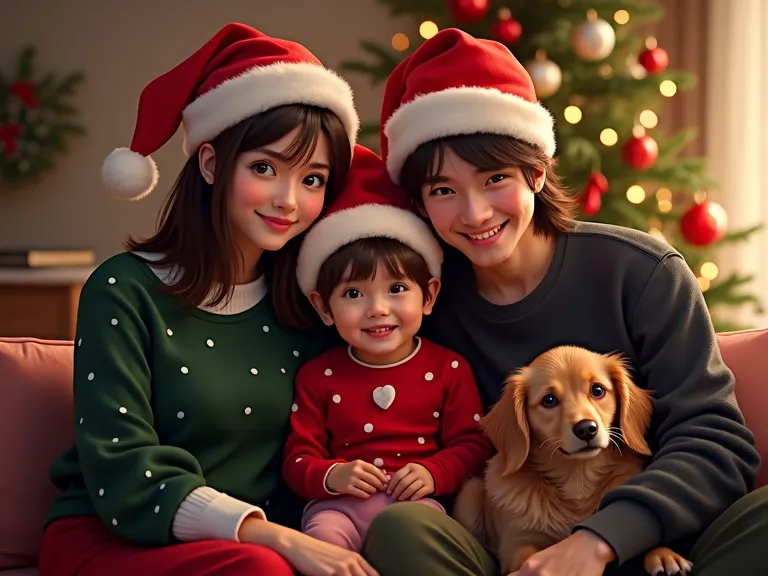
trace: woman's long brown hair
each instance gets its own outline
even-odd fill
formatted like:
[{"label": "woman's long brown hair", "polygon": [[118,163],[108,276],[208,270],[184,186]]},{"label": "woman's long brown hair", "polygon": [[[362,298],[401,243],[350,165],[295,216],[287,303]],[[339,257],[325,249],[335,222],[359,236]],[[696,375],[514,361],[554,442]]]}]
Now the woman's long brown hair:
[{"label": "woman's long brown hair", "polygon": [[[203,179],[196,154],[188,159],[166,199],[160,214],[157,233],[148,239],[138,240],[130,237],[125,245],[128,251],[161,254],[163,259],[152,261],[153,266],[173,269],[175,275],[162,290],[178,297],[193,308],[200,305],[216,306],[230,299],[234,289],[235,275],[242,256],[233,237],[228,215],[229,190],[237,158],[240,154],[260,148],[279,140],[299,126],[297,137],[287,150],[288,160],[295,165],[306,163],[314,153],[320,135],[324,133],[329,145],[331,170],[326,188],[323,212],[339,193],[347,174],[351,156],[348,136],[339,118],[325,109],[311,106],[291,105],[276,108],[244,120],[220,133],[211,143],[215,151],[214,184],[209,184]],[[303,234],[276,252],[266,252],[258,265],[270,284],[274,308],[279,320],[290,327],[306,326],[314,320],[315,314],[300,291],[296,279],[296,261]]]}]

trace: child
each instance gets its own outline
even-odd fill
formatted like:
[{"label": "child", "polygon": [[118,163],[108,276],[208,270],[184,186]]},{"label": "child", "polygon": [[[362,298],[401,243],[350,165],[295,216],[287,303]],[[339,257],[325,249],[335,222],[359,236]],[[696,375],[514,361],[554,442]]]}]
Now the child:
[{"label": "child", "polygon": [[424,314],[430,314],[439,289],[442,250],[426,224],[409,210],[404,193],[390,182],[380,157],[358,145],[345,188],[328,215],[310,230],[301,246],[296,279],[325,324],[334,325],[348,345],[334,348],[304,365],[298,373],[291,419],[292,430],[286,446],[283,473],[288,485],[302,497],[311,500],[303,512],[302,529],[310,535],[352,550],[359,550],[369,523],[386,505],[403,500],[415,500],[444,511],[442,505],[432,498],[454,493],[470,476],[481,473],[492,451],[477,425],[483,411],[471,369],[461,356],[416,336]]}]

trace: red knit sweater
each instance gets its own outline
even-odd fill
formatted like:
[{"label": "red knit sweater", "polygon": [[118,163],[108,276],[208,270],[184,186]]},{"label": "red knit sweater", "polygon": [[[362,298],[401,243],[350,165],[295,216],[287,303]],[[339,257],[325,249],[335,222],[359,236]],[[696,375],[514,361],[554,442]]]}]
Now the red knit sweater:
[{"label": "red knit sweater", "polygon": [[482,473],[486,462],[493,452],[478,426],[482,408],[472,370],[460,355],[421,338],[419,346],[409,358],[394,365],[371,366],[354,359],[347,347],[335,348],[308,362],[299,371],[296,380],[296,396],[291,419],[292,430],[286,445],[283,474],[291,489],[305,499],[325,499],[334,497],[325,487],[326,475],[333,464],[360,459],[374,464],[391,475],[408,463],[418,463],[426,467],[435,479],[435,496],[455,493],[470,476]]}]

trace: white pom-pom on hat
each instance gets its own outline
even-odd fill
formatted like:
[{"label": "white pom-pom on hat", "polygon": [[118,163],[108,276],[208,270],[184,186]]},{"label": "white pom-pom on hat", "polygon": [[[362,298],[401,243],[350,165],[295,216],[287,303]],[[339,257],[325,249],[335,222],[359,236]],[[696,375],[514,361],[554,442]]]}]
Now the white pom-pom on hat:
[{"label": "white pom-pom on hat", "polygon": [[149,156],[145,156],[124,147],[113,150],[105,159],[102,166],[102,179],[104,183],[120,200],[140,200],[149,194],[156,187],[158,180],[158,171],[154,160]]}]

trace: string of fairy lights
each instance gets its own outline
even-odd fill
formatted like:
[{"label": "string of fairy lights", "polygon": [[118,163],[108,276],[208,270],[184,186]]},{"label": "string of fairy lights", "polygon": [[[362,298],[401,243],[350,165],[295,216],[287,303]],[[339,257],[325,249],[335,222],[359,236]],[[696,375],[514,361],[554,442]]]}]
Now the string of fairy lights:
[{"label": "string of fairy lights", "polygon": [[[650,130],[658,126],[659,120],[658,116],[651,108],[640,111],[637,121],[638,125],[633,129],[633,136],[641,137],[646,129]],[[719,274],[718,266],[714,262],[708,261],[701,265],[697,275],[697,280],[702,291],[706,291]],[[653,195],[660,213],[670,213],[673,208],[673,192],[665,187],[659,187]],[[578,124],[583,118],[583,113],[576,96],[563,111],[564,120],[571,124]],[[627,202],[638,205],[647,200],[650,194],[639,184],[633,184],[625,191]],[[418,27],[418,35],[427,41],[439,32],[439,26],[432,20],[423,20]],[[599,134],[600,143],[607,148],[619,144],[619,134],[612,127],[606,127]],[[394,50],[402,52],[407,51],[411,45],[411,41],[407,34],[398,31],[391,38],[391,45]],[[664,97],[673,98],[679,89],[674,81],[667,79],[660,82],[658,86],[659,93]],[[639,64],[634,56],[627,63],[630,74],[637,79],[643,79],[648,72],[645,67]],[[662,225],[658,218],[651,218],[649,225],[649,234],[662,240],[666,241],[661,231]],[[613,21],[620,26],[628,24],[631,18],[628,10],[620,9],[613,14]],[[598,68],[598,74],[604,78],[609,78],[613,73],[612,66],[605,64]],[[647,50],[654,50],[658,45],[655,37],[648,37],[645,42]],[[699,202],[702,195],[696,195],[694,199]],[[500,15],[502,19],[510,16]]]}]

